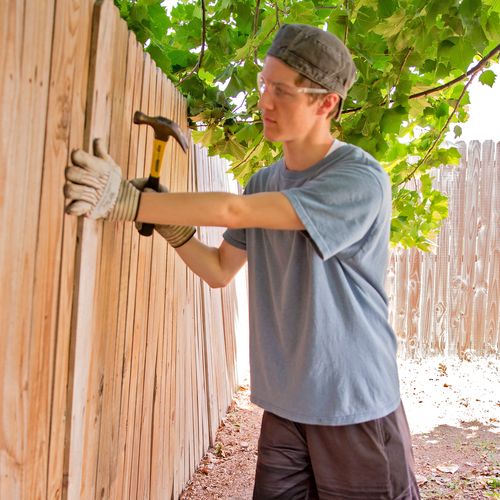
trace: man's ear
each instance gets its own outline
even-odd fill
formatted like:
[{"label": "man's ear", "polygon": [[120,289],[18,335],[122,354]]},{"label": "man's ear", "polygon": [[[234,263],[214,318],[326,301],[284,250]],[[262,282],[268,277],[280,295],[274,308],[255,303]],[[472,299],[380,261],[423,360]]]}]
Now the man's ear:
[{"label": "man's ear", "polygon": [[318,109],[318,114],[324,114],[327,116],[335,110],[340,100],[339,95],[334,93],[329,93],[324,96]]}]

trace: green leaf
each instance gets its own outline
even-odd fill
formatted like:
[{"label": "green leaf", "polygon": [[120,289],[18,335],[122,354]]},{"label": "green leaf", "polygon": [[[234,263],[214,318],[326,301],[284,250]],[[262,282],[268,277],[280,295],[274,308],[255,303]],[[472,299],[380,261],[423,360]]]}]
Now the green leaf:
[{"label": "green leaf", "polygon": [[210,146],[213,143],[220,141],[224,136],[223,130],[219,128],[214,127],[210,127],[203,131],[192,131],[192,136],[194,141],[206,147]]},{"label": "green leaf", "polygon": [[448,117],[449,113],[449,105],[445,102],[441,102],[436,108],[435,112],[435,116],[439,118],[442,117]]},{"label": "green leaf", "polygon": [[461,0],[459,7],[459,13],[465,18],[469,20],[476,18],[480,10],[481,6],[481,0]]},{"label": "green leaf", "polygon": [[485,70],[487,71],[483,71],[479,77],[479,81],[483,84],[493,87],[494,84],[496,79],[496,75],[494,71],[490,70]]},{"label": "green leaf", "polygon": [[407,14],[403,10],[399,10],[399,11],[383,21],[373,28],[374,32],[381,35],[385,37],[392,37],[400,33],[407,19]]},{"label": "green leaf", "polygon": [[200,68],[198,72],[198,75],[200,79],[208,84],[212,84],[214,82],[215,76],[210,73],[203,68]]},{"label": "green leaf", "polygon": [[[483,28],[487,37],[495,43],[497,43],[498,39],[498,33],[500,33],[500,14],[496,12],[490,12],[490,13],[485,22],[482,23]],[[500,11],[500,2],[497,2],[499,9]]]},{"label": "green leaf", "polygon": [[378,0],[378,14],[383,18],[389,17],[394,14],[394,13],[398,7],[398,2],[395,0]]},{"label": "green leaf", "polygon": [[389,133],[398,134],[403,121],[407,116],[407,111],[401,106],[397,106],[397,107],[389,109],[385,111],[380,122],[381,131],[385,133]]}]

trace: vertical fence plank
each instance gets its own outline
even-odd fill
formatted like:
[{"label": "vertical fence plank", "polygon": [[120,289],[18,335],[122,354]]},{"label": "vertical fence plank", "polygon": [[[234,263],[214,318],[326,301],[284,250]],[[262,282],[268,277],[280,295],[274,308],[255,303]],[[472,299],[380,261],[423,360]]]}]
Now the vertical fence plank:
[{"label": "vertical fence plank", "polygon": [[[141,472],[140,459],[141,442],[143,427],[142,415],[144,400],[145,374],[145,368],[148,334],[148,325],[149,317],[148,312],[150,296],[152,242],[151,238],[139,238],[139,248],[137,268],[137,278],[135,296],[134,336],[137,343],[137,360],[136,371],[132,375],[135,404],[134,413],[134,426],[131,439],[130,492],[131,497],[137,498],[140,482],[139,476]],[[145,53],[145,76],[148,80],[143,83],[142,93],[144,98],[142,108],[146,114],[153,115],[155,110],[156,86],[155,70],[150,55]],[[142,137],[139,162],[147,170],[150,164],[153,144],[153,133],[150,126],[140,126]],[[148,175],[148,171],[144,170],[142,176]]]},{"label": "vertical fence plank", "polygon": [[471,332],[473,336],[474,348],[481,352],[491,352],[486,335],[487,330],[484,326],[487,314],[488,279],[487,275],[491,260],[495,255],[495,243],[493,239],[495,228],[493,221],[495,214],[495,201],[494,190],[495,184],[494,169],[488,167],[494,164],[494,143],[490,140],[482,144],[481,159],[481,166],[479,170],[478,189],[476,258],[474,264],[474,272],[472,290],[474,295],[471,314]]},{"label": "vertical fence plank", "polygon": [[500,143],[496,143],[496,150],[495,161],[491,163],[493,184],[492,197],[491,203],[493,208],[491,220],[493,231],[492,237],[490,241],[489,252],[490,257],[488,265],[487,278],[488,288],[486,312],[485,320],[484,324],[486,341],[489,350],[497,354],[500,344],[500,241]]},{"label": "vertical fence plank", "polygon": [[[74,217],[63,217],[61,190],[63,179],[63,168],[68,164],[71,150],[83,143],[90,51],[92,10],[92,1],[56,2],[55,26],[51,67],[51,86],[48,115],[44,164],[53,168],[57,175],[44,178],[40,211],[41,215],[39,233],[55,232],[58,219],[62,217],[61,233],[56,245],[44,250],[51,254],[60,253],[60,271],[57,285],[46,284],[46,290],[40,315],[46,314],[52,302],[56,303],[57,310],[55,320],[56,335],[53,358],[49,363],[53,370],[51,383],[53,390],[51,402],[52,407],[50,437],[47,498],[59,498],[67,496],[70,424],[71,426],[71,385],[74,361],[71,339],[71,325],[75,269],[75,260],[77,222]],[[35,289],[35,296],[39,298],[39,293]]]},{"label": "vertical fence plank", "polygon": [[395,250],[391,250],[389,254],[387,270],[385,285],[385,289],[387,294],[387,300],[389,305],[388,312],[388,317],[390,325],[395,325],[395,308],[391,305],[395,304],[396,296],[395,298],[396,282],[396,254]]},{"label": "vertical fence plank", "polygon": [[33,331],[34,300],[34,282],[36,278],[36,259],[38,218],[43,180],[42,180],[47,111],[49,92],[50,63],[55,5],[53,0],[44,0],[29,6],[20,1],[3,2],[0,6],[2,54],[0,58],[0,101],[2,105],[0,148],[1,171],[0,176],[0,221],[5,233],[0,243],[0,272],[2,285],[0,289],[0,432],[0,498],[41,497],[46,495],[50,420],[50,361],[53,339],[52,331]]},{"label": "vertical fence plank", "polygon": [[[165,468],[168,472],[165,477],[163,490],[169,495],[174,496],[174,480],[176,473],[177,450],[176,449],[178,408],[176,404],[176,399],[178,380],[177,374],[178,368],[177,346],[178,338],[175,327],[175,321],[178,299],[175,286],[175,264],[176,258],[175,251],[169,247],[167,251],[167,275],[166,286],[167,294],[165,302],[165,331],[172,332],[167,336],[166,355],[167,363],[165,377],[165,407],[164,424],[166,432],[165,451],[166,458],[165,463]],[[175,161],[177,149],[172,142],[167,145],[167,160],[169,167],[164,177],[170,189],[174,189],[175,170],[177,166]],[[167,116],[171,115],[173,108],[175,88],[169,82],[167,97]]]},{"label": "vertical fence plank", "polygon": [[[437,240],[435,267],[433,271],[434,277],[434,320],[433,322],[434,334],[432,345],[432,351],[434,354],[443,353],[447,353],[449,348],[448,341],[448,318],[449,304],[448,300],[449,280],[449,269],[450,255],[449,251],[450,243],[450,221],[446,218],[441,228]],[[438,181],[435,187],[441,190],[449,197],[451,192],[450,183],[455,174],[452,168],[444,166],[439,171]]]},{"label": "vertical fence plank", "polygon": [[481,144],[477,141],[473,141],[469,144],[467,161],[466,176],[467,195],[465,201],[464,221],[465,227],[465,237],[463,241],[463,254],[461,276],[464,287],[462,291],[463,329],[460,341],[461,350],[464,351],[478,347],[474,343],[474,335],[472,329],[473,321],[473,305],[476,299],[476,291],[473,286],[475,279],[475,272],[476,268],[475,263],[477,257],[476,248],[476,244],[478,236],[478,197],[479,181],[481,165]]},{"label": "vertical fence plank", "polygon": [[[211,328],[211,305],[208,285],[202,281],[200,298],[202,307],[203,341],[203,349],[205,362],[207,401],[207,412],[209,443],[213,445],[217,426],[217,404],[216,382],[214,376],[214,357],[212,352],[214,347],[211,338],[212,331]],[[197,189],[202,192],[210,189],[207,180],[207,169],[208,161],[206,151],[196,146],[195,151],[197,155],[197,161],[196,165],[197,173]],[[209,234],[209,228],[200,228],[199,231],[200,240],[206,244],[210,245]]]},{"label": "vertical fence plank", "polygon": [[395,311],[394,315],[395,321],[393,325],[402,354],[406,355],[408,351],[408,347],[406,342],[407,336],[407,304],[408,286],[407,282],[408,278],[408,253],[399,248],[394,250],[396,257],[396,263],[395,267],[396,279],[396,286],[394,307]]},{"label": "vertical fence plank", "polygon": [[[152,458],[150,479],[151,485],[150,494],[152,498],[162,498],[168,496],[162,484],[163,478],[162,471],[166,464],[163,459],[166,428],[162,424],[165,401],[164,397],[165,385],[165,364],[166,360],[165,351],[166,340],[165,321],[165,310],[166,294],[170,293],[166,288],[167,264],[167,244],[158,234],[153,233],[153,254],[155,258],[156,267],[151,270],[158,281],[157,285],[155,322],[154,328],[157,332],[158,344],[156,353],[151,431],[151,454]],[[168,112],[169,99],[168,92],[168,81],[161,77],[158,101],[160,102],[160,115],[165,116]],[[171,167],[168,161],[168,156],[166,155],[161,178],[165,179],[165,170]]]},{"label": "vertical fence plank", "polygon": [[[176,463],[178,459],[176,446],[177,434],[177,422],[179,409],[176,405],[178,378],[177,374],[178,370],[178,338],[175,321],[178,301],[179,299],[175,285],[175,264],[176,258],[175,251],[169,247],[167,251],[167,266],[165,312],[165,332],[168,332],[165,353],[166,363],[164,397],[165,407],[163,425],[165,429],[165,468],[167,472],[164,476],[163,489],[168,495],[174,497],[174,482],[177,472]],[[164,175],[165,183],[171,190],[175,190],[176,158],[177,149],[171,140],[167,146],[166,157],[168,168]],[[174,88],[169,82],[167,96],[167,117],[172,116],[174,105]]]},{"label": "vertical fence plank", "polygon": [[[97,458],[102,399],[103,367],[105,340],[97,323],[99,300],[97,285],[100,274],[100,252],[103,223],[86,220],[80,223],[80,243],[78,247],[77,265],[78,273],[77,281],[78,287],[75,295],[74,318],[75,358],[74,378],[72,382],[73,392],[71,435],[69,466],[69,496],[82,497],[90,497],[95,496]],[[113,2],[105,1],[96,5],[94,11],[91,49],[92,53],[87,101],[87,114],[84,141],[84,149],[91,151],[93,138],[100,137],[107,143],[107,136],[110,128],[111,110],[112,73],[109,69],[112,65],[111,56],[113,52],[115,23],[102,21],[111,19],[113,15]]]},{"label": "vertical fence plank", "polygon": [[[101,399],[99,418],[99,426],[96,430],[97,450],[96,478],[95,490],[101,498],[108,497],[110,492],[111,476],[115,474],[116,464],[115,444],[118,431],[117,426],[118,416],[113,414],[115,407],[119,407],[119,400],[114,387],[114,373],[115,353],[121,347],[116,333],[119,293],[109,293],[120,289],[120,276],[124,225],[106,221],[103,225],[100,259],[100,272],[97,282],[99,293],[97,301],[95,329],[100,336],[102,366],[99,373],[99,383]],[[106,17],[101,17],[100,22],[113,26],[113,44],[110,48],[110,55],[113,62],[112,67],[107,70],[111,72],[110,95],[110,104],[111,115],[110,129],[107,133],[109,154],[114,158],[126,174],[126,167],[121,162],[122,158],[121,149],[128,136],[128,129],[123,136],[123,126],[111,126],[115,123],[127,123],[123,115],[126,86],[125,78],[126,74],[127,51],[123,48],[127,46],[128,34],[126,27],[115,15],[114,9],[108,9]]]},{"label": "vertical fence plank", "polygon": [[467,151],[464,143],[461,147],[462,157],[459,168],[456,186],[450,208],[450,220],[451,224],[454,229],[454,233],[450,245],[450,294],[449,298],[450,302],[450,315],[449,330],[450,345],[454,352],[458,352],[460,348],[460,342],[464,335],[463,317],[464,313],[462,300],[463,292],[465,285],[461,273],[461,268],[463,260],[463,243],[465,236],[465,225],[463,221],[463,216],[465,208],[465,186],[467,158]]},{"label": "vertical fence plank", "polygon": [[[161,303],[163,303],[163,294],[165,273],[164,263],[158,252],[165,252],[165,245],[158,240],[158,235],[148,238],[143,238],[151,247],[151,260],[147,271],[150,275],[149,288],[149,296],[146,337],[146,350],[144,356],[144,376],[142,410],[141,414],[140,447],[138,451],[139,463],[138,492],[138,498],[145,498],[149,496],[151,471],[151,455],[154,407],[156,394],[156,382],[155,377],[157,357],[159,322],[161,321]],[[161,73],[152,65],[151,81],[155,80],[155,91],[150,96],[150,114],[159,115],[161,103]]]},{"label": "vertical fence plank", "polygon": [[407,304],[406,314],[407,316],[407,335],[406,340],[408,350],[415,352],[421,348],[421,340],[419,336],[420,306],[419,302],[420,298],[421,278],[421,267],[422,257],[420,253],[414,249],[411,249],[408,254],[409,256],[409,274]]},{"label": "vertical fence plank", "polygon": [[[128,416],[128,399],[130,387],[130,371],[131,337],[132,329],[127,329],[128,299],[130,283],[134,276],[132,261],[132,232],[135,228],[130,224],[123,224],[123,231],[122,252],[120,266],[120,279],[117,297],[116,346],[113,363],[113,414],[112,419],[114,423],[112,448],[110,452],[110,467],[114,467],[114,471],[110,473],[109,498],[121,498],[123,483],[125,447],[125,426]],[[126,177],[135,177],[135,164],[130,159],[130,152],[135,147],[134,140],[137,135],[132,119],[134,108],[134,101],[141,92],[142,50],[139,49],[135,36],[126,31],[126,40],[122,43],[127,47],[126,56],[126,69],[122,83],[124,90],[123,109],[119,127],[121,140],[119,145],[112,141],[114,150],[116,148],[115,158],[118,164],[124,168]]]},{"label": "vertical fence plank", "polygon": [[[202,451],[210,444],[210,410],[208,390],[209,383],[208,376],[207,354],[205,348],[206,331],[204,319],[203,296],[203,283],[200,278],[194,277],[195,286],[196,308],[196,312],[198,317],[197,326],[198,354],[197,370],[201,387],[198,396],[199,408],[201,423],[200,422],[201,441],[200,446]],[[193,188],[196,192],[201,190],[202,182],[199,175],[200,161],[201,163],[199,147],[193,144],[191,145],[192,161],[192,170]],[[200,234],[200,228],[198,228],[198,237]]]},{"label": "vertical fence plank", "polygon": [[434,283],[435,255],[431,252],[421,254],[421,268],[420,272],[421,276],[419,293],[418,330],[419,343],[421,347],[421,351],[427,355],[431,352],[433,342],[434,328],[434,310],[433,297]]},{"label": "vertical fence plank", "polygon": [[[131,453],[132,449],[130,441],[135,423],[135,403],[137,378],[135,378],[138,360],[138,354],[137,337],[134,326],[135,308],[135,294],[137,283],[137,271],[139,244],[139,236],[132,224],[126,224],[124,230],[124,266],[122,270],[122,279],[125,286],[121,290],[121,298],[123,305],[118,328],[124,332],[124,344],[121,374],[122,388],[120,407],[119,435],[118,439],[119,457],[117,477],[112,488],[112,498],[129,498]],[[132,123],[132,116],[135,110],[140,108],[143,95],[143,81],[145,77],[145,71],[143,49],[137,42],[134,35],[129,34],[128,44],[129,60],[135,65],[127,81],[133,91],[130,113],[130,142],[127,154],[128,166],[128,178],[143,177],[143,159],[140,152],[140,134],[144,135],[145,131]]]}]

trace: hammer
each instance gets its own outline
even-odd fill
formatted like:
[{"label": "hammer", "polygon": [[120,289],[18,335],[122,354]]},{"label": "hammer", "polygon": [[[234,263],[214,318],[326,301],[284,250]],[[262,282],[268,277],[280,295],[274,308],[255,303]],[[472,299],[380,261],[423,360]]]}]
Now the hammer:
[{"label": "hammer", "polygon": [[[140,111],[135,111],[133,120],[135,124],[146,124],[152,126],[154,133],[153,155],[151,165],[150,175],[143,189],[150,188],[159,192],[159,181],[161,168],[166,144],[170,136],[174,137],[185,153],[187,150],[187,140],[177,124],[171,120],[161,116],[151,117],[146,115]],[[143,224],[139,232],[142,236],[151,236],[154,228],[154,224]]]}]

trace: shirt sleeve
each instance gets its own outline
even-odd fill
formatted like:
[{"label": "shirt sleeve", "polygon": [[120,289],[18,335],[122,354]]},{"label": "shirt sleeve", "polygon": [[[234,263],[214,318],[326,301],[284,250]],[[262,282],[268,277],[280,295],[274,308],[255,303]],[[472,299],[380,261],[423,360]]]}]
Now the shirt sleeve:
[{"label": "shirt sleeve", "polygon": [[246,229],[241,229],[228,229],[223,233],[223,237],[225,241],[226,241],[237,248],[246,251]]},{"label": "shirt sleeve", "polygon": [[374,223],[382,206],[383,192],[381,181],[369,166],[348,164],[337,167],[331,171],[308,181],[301,186],[284,190],[283,193],[290,201],[322,259],[326,260],[338,253],[347,249],[364,238]]}]

